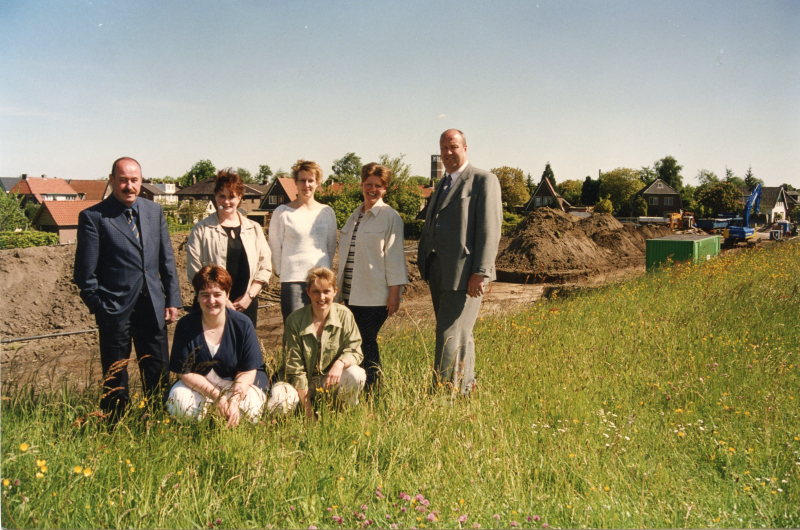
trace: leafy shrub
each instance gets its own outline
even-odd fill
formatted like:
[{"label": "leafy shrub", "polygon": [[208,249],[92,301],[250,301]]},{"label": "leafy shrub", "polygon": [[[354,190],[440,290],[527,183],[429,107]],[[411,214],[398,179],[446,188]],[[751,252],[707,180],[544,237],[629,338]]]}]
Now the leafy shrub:
[{"label": "leafy shrub", "polygon": [[60,243],[60,238],[57,234],[45,232],[32,231],[12,232],[0,232],[0,249],[25,248],[43,246],[56,245]]},{"label": "leafy shrub", "polygon": [[404,238],[420,238],[424,225],[424,220],[409,219],[404,221]]},{"label": "leafy shrub", "polygon": [[606,197],[600,200],[595,206],[593,212],[596,213],[613,213],[613,205],[611,201],[607,195]]}]

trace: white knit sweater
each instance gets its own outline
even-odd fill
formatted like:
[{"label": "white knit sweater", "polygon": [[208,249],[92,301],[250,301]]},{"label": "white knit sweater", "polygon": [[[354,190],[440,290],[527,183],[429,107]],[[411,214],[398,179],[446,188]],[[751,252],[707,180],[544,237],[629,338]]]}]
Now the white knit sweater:
[{"label": "white knit sweater", "polygon": [[269,228],[269,242],[275,274],[279,276],[281,282],[294,282],[305,281],[309,270],[314,267],[319,266],[331,268],[337,245],[337,226],[335,214],[332,208],[326,205],[315,210],[295,209],[281,204],[273,213]]}]

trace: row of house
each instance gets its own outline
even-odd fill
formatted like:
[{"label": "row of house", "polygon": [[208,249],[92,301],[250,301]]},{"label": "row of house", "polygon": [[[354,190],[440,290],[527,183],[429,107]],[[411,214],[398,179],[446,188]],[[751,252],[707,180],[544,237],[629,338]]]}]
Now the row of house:
[{"label": "row of house", "polygon": [[[39,230],[58,233],[62,243],[74,242],[77,234],[78,215],[83,210],[107,198],[111,194],[110,181],[49,178],[45,175],[34,177],[23,176],[15,179],[0,178],[0,186],[4,192],[15,192],[22,197],[22,206],[31,201],[42,206],[31,224]],[[297,186],[292,178],[276,178],[269,184],[246,184],[240,211],[249,218],[266,226],[273,211],[279,206],[293,201],[297,196]],[[179,190],[175,183],[159,184],[145,182],[141,185],[140,196],[167,205],[173,205],[192,200],[206,202],[206,214],[214,213],[213,179],[208,179]],[[657,180],[639,192],[648,204],[648,216],[659,217],[683,210],[680,193],[661,180]],[[592,207],[575,207],[562,197],[548,179],[543,178],[526,204],[516,209],[521,212],[529,212],[542,207],[551,207],[580,216],[590,215]],[[762,187],[761,210],[768,224],[779,218],[787,219],[789,214],[800,202],[797,192],[778,187]],[[424,219],[435,184],[445,173],[439,154],[431,156],[431,179],[427,186],[419,186],[423,199],[418,219]],[[343,189],[339,183],[331,183],[326,191],[335,193]],[[742,205],[752,191],[742,187]]]}]

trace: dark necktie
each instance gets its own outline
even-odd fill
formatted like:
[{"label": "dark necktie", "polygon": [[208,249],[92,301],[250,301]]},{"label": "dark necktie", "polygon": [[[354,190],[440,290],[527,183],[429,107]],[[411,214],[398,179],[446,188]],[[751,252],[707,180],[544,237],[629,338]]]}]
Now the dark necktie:
[{"label": "dark necktie", "polygon": [[438,210],[441,206],[448,193],[452,183],[452,176],[448,174],[444,180],[439,194],[434,205],[435,209],[433,211],[434,214],[438,214]]},{"label": "dark necktie", "polygon": [[135,218],[134,213],[132,208],[126,208],[125,213],[128,223],[138,243],[139,239],[139,233]]}]

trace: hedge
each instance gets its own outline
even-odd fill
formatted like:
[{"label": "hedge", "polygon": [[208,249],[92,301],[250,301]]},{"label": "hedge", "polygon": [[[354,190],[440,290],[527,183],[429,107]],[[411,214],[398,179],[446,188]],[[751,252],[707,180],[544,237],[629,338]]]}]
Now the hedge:
[{"label": "hedge", "polygon": [[57,245],[61,242],[59,235],[53,233],[33,231],[29,231],[13,232],[8,231],[4,232],[0,232],[0,249],[27,248],[41,246]]}]

